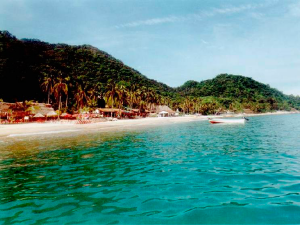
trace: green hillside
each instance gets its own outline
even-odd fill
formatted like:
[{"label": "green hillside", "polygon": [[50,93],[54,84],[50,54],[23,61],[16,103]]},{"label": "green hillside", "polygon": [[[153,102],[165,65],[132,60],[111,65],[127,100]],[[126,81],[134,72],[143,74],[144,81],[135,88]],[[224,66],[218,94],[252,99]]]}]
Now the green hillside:
[{"label": "green hillside", "polygon": [[265,84],[256,81],[251,78],[235,75],[221,74],[212,79],[200,82],[194,81],[188,81],[183,85],[177,88],[176,91],[182,96],[189,96],[193,98],[201,97],[203,99],[214,99],[227,108],[238,111],[245,108],[251,109],[255,112],[260,112],[276,110],[289,110],[293,107],[299,110],[300,104],[299,97],[288,96],[277,90]]},{"label": "green hillside", "polygon": [[245,99],[249,100],[261,98],[274,98],[283,100],[286,97],[283,93],[273,88],[268,85],[263,84],[256,81],[251,78],[240,76],[235,75],[221,74],[212,79],[200,82],[192,81],[188,81],[183,85],[176,90],[181,94],[187,96],[213,96],[223,98],[233,98],[241,100]]},{"label": "green hillside", "polygon": [[109,107],[150,109],[154,104],[165,104],[174,109],[178,108],[182,111],[190,113],[198,112],[204,114],[213,113],[227,109],[238,111],[249,108],[255,112],[260,112],[295,108],[300,109],[300,98],[286,95],[279,91],[247,77],[222,74],[213,79],[200,82],[190,81],[177,88],[172,88],[162,83],[150,79],[116,59],[107,53],[89,45],[77,46],[72,46],[64,44],[51,44],[32,39],[25,39],[19,40],[7,31],[0,31],[0,99],[9,102],[32,100],[52,103],[54,107],[66,111],[74,111],[86,107],[96,107],[98,96],[102,96],[106,101]]},{"label": "green hillside", "polygon": [[[88,45],[78,46],[72,46],[64,44],[50,44],[36,40],[28,39],[18,40],[6,30],[0,33],[0,50],[1,54],[0,65],[0,98],[8,102],[21,101],[30,99],[43,102],[47,101],[47,90],[42,91],[48,86],[42,85],[49,78],[49,86],[54,87],[59,80],[63,83],[67,84],[68,93],[62,93],[62,99],[68,99],[71,106],[76,106],[75,95],[81,90],[91,93],[94,96],[89,96],[89,100],[98,95],[106,95],[108,82],[114,85],[122,81],[125,88],[134,91],[153,92],[162,96],[170,96],[174,95],[174,90],[166,85],[147,78],[134,69],[127,66],[107,53]],[[51,90],[52,93],[50,97],[51,101],[56,104],[55,98],[54,94],[55,90]]]}]

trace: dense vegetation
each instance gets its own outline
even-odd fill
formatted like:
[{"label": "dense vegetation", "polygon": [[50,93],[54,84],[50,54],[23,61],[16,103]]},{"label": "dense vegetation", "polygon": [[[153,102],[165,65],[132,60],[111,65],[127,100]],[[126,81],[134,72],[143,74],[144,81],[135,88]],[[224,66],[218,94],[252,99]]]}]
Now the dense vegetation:
[{"label": "dense vegetation", "polygon": [[127,66],[107,53],[88,45],[78,46],[71,46],[64,44],[49,44],[38,40],[26,39],[19,40],[6,31],[0,32],[0,99],[9,102],[29,100],[52,103],[54,107],[63,111],[74,111],[84,108],[92,108],[97,106],[98,95],[103,97],[109,107],[149,109],[157,104],[165,104],[174,109],[178,108],[182,111],[190,113],[198,112],[206,114],[228,109],[236,111],[241,111],[246,108],[258,112],[296,108],[300,110],[300,97],[287,96],[277,90],[246,77],[223,74],[218,76],[214,79],[201,82],[189,81],[179,88],[172,88],[162,83],[149,79],[135,70]]},{"label": "dense vegetation", "polygon": [[258,82],[250,78],[234,75],[222,74],[213,79],[200,82],[192,81],[188,81],[182,86],[177,88],[176,91],[182,96],[189,96],[193,99],[201,97],[202,101],[214,102],[222,108],[230,109],[234,111],[241,111],[244,109],[249,109],[255,112],[261,112],[277,110],[291,110],[291,108],[300,109],[300,98],[298,97],[285,95],[281,92],[267,85]]}]

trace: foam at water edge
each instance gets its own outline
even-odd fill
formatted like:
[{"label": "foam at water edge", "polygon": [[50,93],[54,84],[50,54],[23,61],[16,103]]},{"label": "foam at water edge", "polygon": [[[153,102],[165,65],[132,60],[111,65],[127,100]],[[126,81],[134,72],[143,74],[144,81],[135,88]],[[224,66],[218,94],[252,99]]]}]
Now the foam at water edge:
[{"label": "foam at water edge", "polygon": [[6,137],[9,137],[25,136],[36,135],[51,134],[61,133],[70,132],[75,132],[80,130],[62,130],[60,131],[51,131],[41,132],[29,133],[15,134],[11,134]]}]

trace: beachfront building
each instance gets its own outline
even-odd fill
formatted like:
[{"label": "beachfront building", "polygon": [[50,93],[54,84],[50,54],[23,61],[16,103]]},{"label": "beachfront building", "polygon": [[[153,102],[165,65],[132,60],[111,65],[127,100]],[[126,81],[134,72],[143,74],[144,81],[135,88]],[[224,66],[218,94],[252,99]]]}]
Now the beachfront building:
[{"label": "beachfront building", "polygon": [[177,113],[168,107],[169,106],[163,105],[158,105],[160,106],[156,106],[155,111],[156,114],[161,117],[175,116],[175,113]]},{"label": "beachfront building", "polygon": [[100,114],[104,117],[116,117],[120,116],[122,110],[114,108],[100,108],[98,109]]},{"label": "beachfront building", "polygon": [[129,119],[140,117],[146,117],[148,116],[150,112],[146,110],[142,110],[142,111],[138,109],[125,110],[113,108],[99,108],[98,110],[101,116],[104,117],[124,118],[131,118]]},{"label": "beachfront building", "polygon": [[145,117],[149,116],[150,112],[150,111],[143,109],[139,110],[141,109],[131,109],[133,110],[129,110],[137,117]]},{"label": "beachfront building", "polygon": [[42,115],[43,117],[48,118],[47,116],[48,114],[49,118],[53,118],[54,114],[56,114],[54,110],[50,104],[40,103],[30,103],[30,104],[23,102],[10,103],[4,102],[0,102],[0,115],[1,123],[14,123],[32,121],[36,120],[37,116],[35,117],[33,116],[38,115]]},{"label": "beachfront building", "polygon": [[166,111],[162,111],[158,113],[158,116],[161,117],[168,117],[169,115],[170,114]]}]

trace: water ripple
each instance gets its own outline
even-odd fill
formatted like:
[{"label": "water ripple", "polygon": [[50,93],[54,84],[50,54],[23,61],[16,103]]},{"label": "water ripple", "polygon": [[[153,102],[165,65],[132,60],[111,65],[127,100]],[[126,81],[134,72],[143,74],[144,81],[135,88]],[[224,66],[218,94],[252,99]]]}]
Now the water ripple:
[{"label": "water ripple", "polygon": [[300,148],[299,144],[300,132],[300,115],[285,115],[281,116],[252,118],[245,126],[212,126],[205,122],[178,124],[136,132],[121,132],[117,134],[94,134],[62,138],[55,137],[55,141],[29,139],[1,145],[0,178],[0,221],[4,224],[115,224],[155,224],[180,223],[184,224],[199,223],[300,223],[299,213],[300,209]]}]

